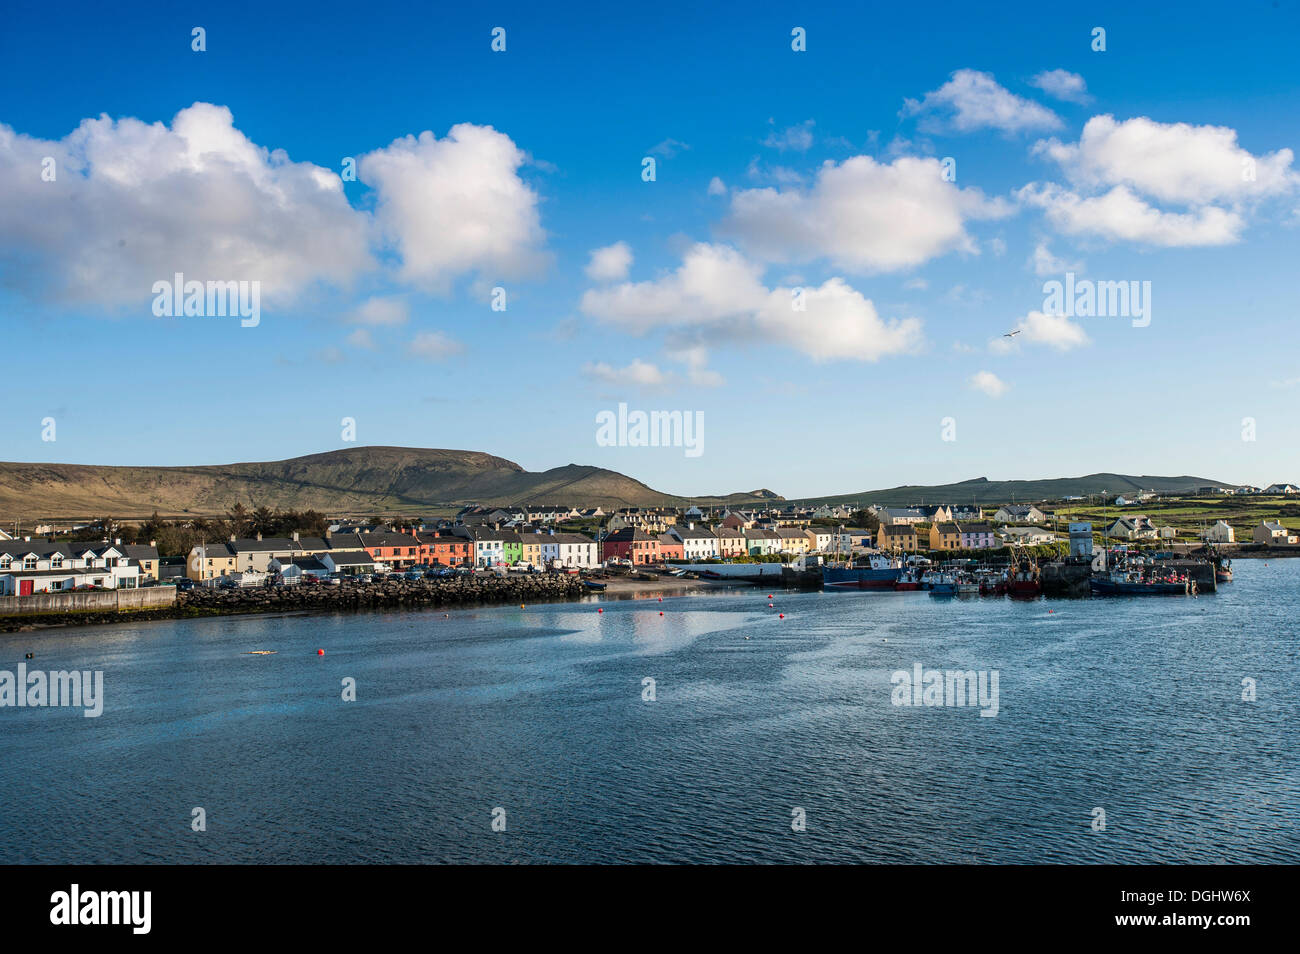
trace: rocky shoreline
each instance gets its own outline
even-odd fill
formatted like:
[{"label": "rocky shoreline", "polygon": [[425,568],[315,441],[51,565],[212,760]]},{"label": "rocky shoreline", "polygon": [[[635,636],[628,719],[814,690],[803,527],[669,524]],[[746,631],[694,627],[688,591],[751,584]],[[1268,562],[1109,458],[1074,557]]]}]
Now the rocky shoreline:
[{"label": "rocky shoreline", "polygon": [[365,583],[346,582],[338,586],[310,585],[232,589],[197,588],[177,595],[176,605],[164,609],[116,612],[57,613],[0,618],[0,632],[24,632],[54,626],[111,624],[125,622],[287,612],[335,612],[386,609],[403,609],[561,601],[571,601],[589,592],[578,578],[567,575],[514,575],[506,577],[461,577],[438,580],[407,581],[400,580]]}]

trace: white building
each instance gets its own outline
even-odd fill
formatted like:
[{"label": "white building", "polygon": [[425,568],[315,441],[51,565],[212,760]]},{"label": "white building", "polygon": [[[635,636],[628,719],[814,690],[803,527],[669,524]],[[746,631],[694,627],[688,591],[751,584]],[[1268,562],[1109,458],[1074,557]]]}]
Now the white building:
[{"label": "white building", "polygon": [[1223,520],[1218,520],[1215,524],[1203,532],[1202,537],[1207,543],[1231,543],[1235,542],[1235,536],[1233,528]]},{"label": "white building", "polygon": [[696,561],[708,559],[715,559],[720,556],[717,536],[709,529],[689,524],[685,527],[673,526],[668,533],[683,544],[683,558],[688,561]]}]

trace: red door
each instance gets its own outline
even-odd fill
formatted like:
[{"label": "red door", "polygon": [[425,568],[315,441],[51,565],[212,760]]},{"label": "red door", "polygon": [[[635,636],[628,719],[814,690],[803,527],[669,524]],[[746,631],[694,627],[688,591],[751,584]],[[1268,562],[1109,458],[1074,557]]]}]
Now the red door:
[{"label": "red door", "polygon": [[34,591],[34,580],[19,580],[19,595],[33,595]]}]

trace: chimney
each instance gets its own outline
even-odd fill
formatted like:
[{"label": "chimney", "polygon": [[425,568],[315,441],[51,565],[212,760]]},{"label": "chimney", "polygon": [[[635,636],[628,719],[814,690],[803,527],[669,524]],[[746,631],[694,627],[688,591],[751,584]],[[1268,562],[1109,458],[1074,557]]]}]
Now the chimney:
[{"label": "chimney", "polygon": [[121,544],[121,538],[115,538],[114,541],[114,545],[116,546],[120,546]]},{"label": "chimney", "polygon": [[299,532],[295,530],[292,534],[292,540],[295,542],[299,542],[300,537]]},{"label": "chimney", "polygon": [[256,540],[260,542],[261,540],[262,542],[262,535],[259,531],[256,535]]},{"label": "chimney", "polygon": [[233,542],[232,543],[236,541],[236,536],[232,533],[229,538],[229,542]]},{"label": "chimney", "polygon": [[149,546],[152,548],[156,548],[157,544],[157,541],[153,539],[152,538],[149,542]]}]

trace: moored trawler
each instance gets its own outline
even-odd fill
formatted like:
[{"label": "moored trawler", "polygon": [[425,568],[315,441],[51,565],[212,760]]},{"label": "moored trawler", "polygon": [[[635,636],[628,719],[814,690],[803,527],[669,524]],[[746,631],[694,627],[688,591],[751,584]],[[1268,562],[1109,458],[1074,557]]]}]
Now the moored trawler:
[{"label": "moored trawler", "polygon": [[1094,577],[1089,581],[1092,594],[1100,596],[1111,595],[1186,595],[1195,592],[1195,586],[1188,578],[1186,574],[1172,573],[1144,573],[1137,569],[1117,568],[1106,575]]},{"label": "moored trawler", "polygon": [[870,556],[868,562],[863,564],[829,565],[823,567],[823,585],[825,590],[893,590],[896,582],[901,578],[903,572],[901,560],[880,554]]},{"label": "moored trawler", "polygon": [[1022,559],[1007,572],[1007,592],[1014,597],[1031,597],[1038,596],[1041,592],[1038,567],[1031,560]]}]

